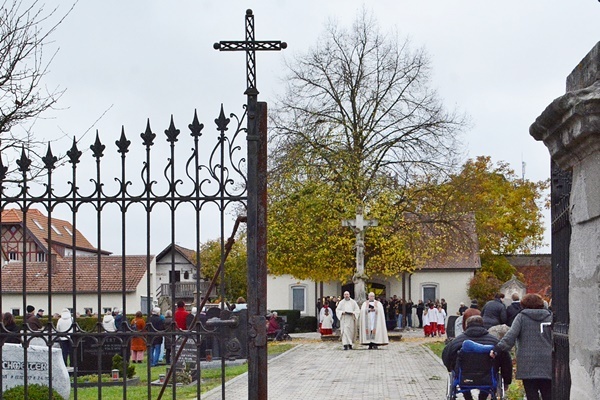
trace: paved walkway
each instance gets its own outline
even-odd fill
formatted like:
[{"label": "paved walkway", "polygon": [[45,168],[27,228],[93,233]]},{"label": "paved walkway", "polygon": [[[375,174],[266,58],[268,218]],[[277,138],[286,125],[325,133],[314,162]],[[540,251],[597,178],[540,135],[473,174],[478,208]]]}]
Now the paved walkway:
[{"label": "paved walkway", "polygon": [[[367,350],[367,346],[355,346],[355,350],[345,352],[339,342],[325,342],[317,340],[302,343],[291,350],[269,361],[268,380],[269,399],[312,400],[326,399],[373,400],[396,399],[443,399],[446,393],[447,373],[439,358],[421,344],[435,339],[422,338],[422,331],[405,333],[402,341],[391,343],[376,350]],[[229,381],[226,386],[226,400],[247,400],[247,375],[243,374]],[[221,387],[205,394],[200,399],[221,400]]]}]

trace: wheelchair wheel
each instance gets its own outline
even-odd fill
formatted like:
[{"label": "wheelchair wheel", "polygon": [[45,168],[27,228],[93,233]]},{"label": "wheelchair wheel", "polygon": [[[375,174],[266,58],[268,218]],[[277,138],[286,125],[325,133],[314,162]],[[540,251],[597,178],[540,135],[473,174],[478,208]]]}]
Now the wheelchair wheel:
[{"label": "wheelchair wheel", "polygon": [[454,384],[454,372],[450,372],[448,375],[446,400],[455,400],[456,398],[456,388]]}]

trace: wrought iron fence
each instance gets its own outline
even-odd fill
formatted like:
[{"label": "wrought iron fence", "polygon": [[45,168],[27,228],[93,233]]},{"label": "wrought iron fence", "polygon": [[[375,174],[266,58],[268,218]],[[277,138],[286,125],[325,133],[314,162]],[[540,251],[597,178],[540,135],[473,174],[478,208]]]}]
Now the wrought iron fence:
[{"label": "wrought iron fence", "polygon": [[[9,177],[0,157],[0,218],[3,267],[0,277],[0,310],[26,311],[29,304],[37,303],[49,316],[65,307],[73,315],[67,329],[57,329],[57,321],[51,318],[41,319],[41,327],[24,316],[23,329],[11,331],[6,319],[0,329],[0,356],[4,360],[0,382],[2,389],[20,379],[25,387],[25,399],[33,382],[56,388],[66,385],[58,375],[61,350],[71,347],[70,374],[67,378],[73,398],[77,399],[83,389],[79,379],[84,374],[94,374],[100,383],[107,368],[107,354],[121,355],[121,374],[127,371],[132,340],[140,338],[150,349],[153,339],[161,337],[167,341],[166,349],[175,354],[178,339],[191,343],[184,352],[188,368],[194,370],[197,394],[202,392],[201,362],[209,354],[220,360],[221,384],[225,382],[226,359],[244,357],[246,322],[234,319],[223,307],[216,316],[227,323],[207,322],[207,317],[200,317],[192,330],[178,330],[174,320],[167,322],[166,331],[147,330],[142,332],[133,329],[127,314],[138,310],[150,317],[154,304],[150,301],[140,310],[140,298],[155,299],[159,286],[155,279],[154,255],[163,249],[153,248],[152,239],[158,235],[165,242],[173,246],[180,240],[189,240],[198,255],[204,231],[210,230],[212,234],[221,238],[221,250],[224,255],[230,213],[243,213],[248,199],[245,144],[240,138],[246,113],[240,118],[232,114],[227,119],[222,106],[215,123],[217,134],[206,133],[195,112],[186,139],[176,127],[172,116],[163,137],[152,132],[149,120],[137,143],[131,141],[122,130],[112,149],[103,142],[98,134],[85,155],[75,140],[64,157],[65,165],[61,166],[50,145],[41,160],[46,173],[41,180],[30,181],[31,160],[24,148],[16,161],[19,177]],[[156,398],[157,390],[151,387],[152,371],[149,361],[146,370],[137,372],[146,376],[145,398]],[[112,314],[114,303],[118,304],[116,332],[103,325],[103,314]],[[118,237],[120,255],[110,255],[103,247],[103,239]],[[121,390],[118,398],[140,398],[129,391],[131,383],[124,379],[117,382]],[[206,289],[201,281],[202,265],[196,256],[196,292]],[[171,312],[176,312],[177,286],[173,281],[169,286]],[[207,225],[202,220],[210,207],[216,208],[218,217]],[[93,221],[95,247],[79,231],[90,232],[89,220]],[[127,252],[131,244],[144,248],[141,256],[133,257]],[[162,137],[168,149],[163,154],[156,144]],[[173,372],[181,365],[172,357],[168,366]],[[97,384],[97,398],[104,398],[105,386]],[[97,316],[84,317],[85,308],[96,309]],[[142,163],[139,168],[129,167],[131,158]],[[81,167],[88,155],[92,168]],[[172,384],[171,397],[175,400],[178,388]],[[13,360],[15,369],[9,371],[6,362]],[[132,221],[134,208],[140,218]],[[175,271],[175,260],[171,258],[171,271]],[[181,234],[181,227],[188,227],[186,235]],[[182,150],[185,141],[192,144]],[[57,227],[55,221],[67,222]],[[40,375],[36,368],[46,370]]]},{"label": "wrought iron fence", "polygon": [[571,233],[571,228],[569,212],[572,175],[571,172],[561,170],[556,163],[552,160],[551,171],[551,207],[552,229],[552,308],[554,313],[553,334],[553,399],[568,399],[570,395],[570,388],[571,384],[569,364],[569,252]]}]

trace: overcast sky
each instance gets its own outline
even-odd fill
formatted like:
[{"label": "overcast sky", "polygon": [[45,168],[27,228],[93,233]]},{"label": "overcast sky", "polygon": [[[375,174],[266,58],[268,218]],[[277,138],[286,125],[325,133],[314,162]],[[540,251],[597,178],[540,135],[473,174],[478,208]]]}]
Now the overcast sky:
[{"label": "overcast sky", "polygon": [[[549,156],[545,147],[531,138],[528,132],[529,126],[551,101],[565,92],[565,78],[600,38],[600,2],[593,0],[508,0],[497,2],[474,0],[383,1],[317,0],[291,1],[235,1],[81,0],[52,37],[58,51],[46,80],[48,87],[59,86],[67,90],[59,102],[60,110],[47,114],[48,119],[37,121],[33,128],[37,135],[49,139],[64,138],[53,145],[56,153],[65,153],[74,136],[81,140],[80,148],[88,148],[93,141],[96,128],[111,153],[123,125],[132,142],[132,151],[143,151],[139,137],[149,117],[154,131],[160,135],[167,128],[171,113],[183,133],[196,108],[207,133],[216,133],[213,121],[222,102],[226,111],[240,114],[245,98],[245,59],[242,53],[223,53],[213,50],[213,43],[220,40],[242,40],[244,36],[244,15],[247,8],[254,9],[257,39],[286,40],[289,48],[281,53],[257,53],[259,100],[272,102],[283,88],[282,79],[285,74],[282,58],[307,51],[316,41],[326,21],[333,18],[346,25],[350,24],[363,4],[372,11],[384,31],[397,31],[400,37],[409,36],[414,48],[424,47],[432,62],[432,85],[449,108],[456,108],[470,115],[472,125],[463,137],[467,157],[490,155],[494,161],[506,161],[520,174],[525,161],[525,177],[535,181],[549,178]],[[105,234],[101,247],[120,253],[118,235]],[[153,236],[153,253],[158,253],[171,240],[165,233]],[[191,237],[179,237],[175,240],[188,247],[194,247]],[[216,237],[219,231],[204,227],[205,237]],[[79,226],[82,231],[93,238],[96,230]],[[145,251],[144,247],[131,246],[134,252]],[[139,162],[132,170],[142,169]]]}]

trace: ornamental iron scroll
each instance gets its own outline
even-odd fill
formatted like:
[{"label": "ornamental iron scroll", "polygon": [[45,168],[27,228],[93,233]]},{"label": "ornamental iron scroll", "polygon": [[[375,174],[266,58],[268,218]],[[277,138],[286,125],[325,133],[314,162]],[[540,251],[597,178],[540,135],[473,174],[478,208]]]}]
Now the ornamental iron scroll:
[{"label": "ornamental iron scroll", "polygon": [[[0,328],[0,342],[10,334],[26,346],[39,343],[48,348],[48,353],[66,337],[73,346],[72,359],[75,399],[79,390],[78,377],[87,356],[91,354],[99,360],[89,367],[100,380],[103,367],[102,355],[109,346],[117,347],[126,367],[132,339],[141,333],[131,329],[130,318],[123,321],[117,332],[106,332],[102,324],[103,310],[106,301],[118,298],[118,308],[131,314],[138,310],[149,316],[154,305],[151,301],[132,303],[130,296],[130,256],[127,246],[131,230],[135,230],[135,241],[145,245],[144,274],[136,291],[143,298],[157,300],[158,287],[154,287],[153,258],[163,249],[151,248],[151,228],[160,225],[161,240],[174,248],[180,239],[175,224],[193,226],[193,235],[187,239],[193,244],[195,253],[200,255],[200,244],[208,238],[200,235],[204,227],[200,218],[204,207],[211,205],[219,210],[218,222],[210,226],[212,233],[220,236],[223,249],[226,236],[225,227],[230,211],[245,213],[248,181],[245,129],[246,110],[240,117],[231,113],[227,118],[222,104],[213,131],[208,133],[195,110],[187,134],[178,128],[172,115],[163,135],[157,135],[152,129],[150,120],[145,121],[145,127],[137,140],[131,140],[123,126],[116,140],[103,140],[97,131],[91,145],[85,146],[75,138],[63,156],[56,156],[50,143],[41,159],[45,173],[33,179],[32,161],[24,147],[15,162],[18,167],[12,176],[8,172],[13,166],[4,164],[0,154],[0,227],[0,248],[7,254],[5,246],[13,245],[21,251],[20,259],[6,264],[23,276],[19,287],[8,287],[8,279],[0,274],[0,310],[13,308],[24,310],[32,302],[49,313],[57,311],[56,304],[65,304],[74,311],[74,323],[68,332],[57,332],[55,322],[49,319],[41,331],[24,331],[13,335]],[[243,354],[230,331],[236,326],[232,321],[222,321],[218,328],[200,320],[190,331],[176,331],[172,325],[166,332],[143,332],[149,344],[157,336],[167,337],[174,346],[179,338],[188,338],[199,348],[210,342],[221,348],[222,353],[234,358]],[[88,234],[90,243],[95,242],[96,249],[82,258],[77,253],[82,251],[79,231],[91,232],[83,224],[82,207],[91,207],[96,226],[95,238]],[[23,235],[11,244],[3,234],[7,222],[2,218],[8,210],[20,216]],[[109,292],[104,290],[102,278],[107,273],[103,264],[107,257],[116,258],[120,284]],[[46,251],[45,255],[27,253],[34,244],[25,233],[40,222],[45,236],[37,248]],[[113,249],[118,255],[110,256],[102,247],[102,238],[108,235],[121,237],[120,249]],[[53,228],[53,221],[68,221],[73,231],[69,238],[61,237]],[[127,214],[134,205],[145,215],[145,225],[133,226]],[[93,307],[98,314],[91,329],[76,312],[83,314],[83,307]],[[194,281],[199,289],[204,278],[199,257],[194,258]],[[79,288],[84,270],[90,272],[89,265],[93,274],[85,277],[87,283],[97,289],[83,294]],[[176,292],[173,280],[168,296],[171,310],[175,312]],[[67,265],[71,277],[66,281],[55,272]],[[158,205],[169,211],[168,218],[159,219],[155,211]],[[61,240],[72,253],[57,254],[57,245]],[[145,371],[138,368],[138,374],[146,374],[147,382],[151,381],[150,364]],[[50,357],[48,386],[53,387],[52,362]],[[120,384],[125,400],[129,383],[124,379]],[[173,252],[169,259],[170,271],[175,271],[175,256]],[[222,284],[217,295],[225,298],[225,288]],[[98,385],[98,399],[103,398],[103,387]],[[148,398],[153,397],[150,382],[147,387]],[[201,380],[197,379],[197,391],[201,394]],[[28,371],[24,370],[24,380],[28,381]],[[181,217],[181,210],[187,210],[185,217]],[[33,270],[42,272],[32,277]],[[140,163],[139,169],[133,168],[136,162]],[[171,389],[175,399],[176,386]],[[29,355],[24,351],[25,364]],[[200,356],[196,369],[200,371]],[[0,387],[4,379],[0,373]]]},{"label": "ornamental iron scroll", "polygon": [[[203,135],[204,124],[199,123],[196,110],[192,121],[188,126],[194,142],[190,155],[185,164],[185,174],[190,182],[194,183],[194,189],[186,193],[180,189],[181,180],[172,180],[171,173],[175,167],[175,152],[169,158],[162,174],[168,182],[169,190],[162,193],[157,193],[155,187],[158,182],[154,180],[146,180],[145,176],[150,173],[150,159],[143,163],[142,178],[146,184],[142,192],[132,193],[128,189],[110,194],[102,188],[103,184],[91,179],[97,187],[93,193],[83,193],[82,189],[69,181],[70,190],[62,195],[56,194],[44,181],[45,191],[41,193],[34,193],[38,186],[34,185],[14,194],[6,176],[9,169],[0,159],[0,181],[3,208],[25,202],[30,205],[38,204],[48,210],[51,205],[64,204],[73,206],[73,198],[82,199],[76,203],[88,203],[90,197],[100,197],[101,204],[114,203],[142,203],[149,198],[159,199],[176,197],[179,202],[214,202],[218,200],[235,201],[244,201],[247,179],[245,170],[246,156],[242,153],[243,145],[236,143],[243,141],[239,135],[247,130],[242,126],[246,111],[239,117],[233,113],[226,119],[222,105],[219,116],[215,121],[218,133],[216,141],[205,162],[200,161],[200,139]],[[79,148],[79,142],[74,137],[72,145],[65,153],[65,160],[72,165],[74,176],[79,173],[78,166],[84,154]],[[23,147],[20,157],[16,161],[21,175],[17,182],[33,182],[29,173],[32,161]],[[92,156],[99,164],[109,150],[101,140],[101,135],[97,131],[94,141],[89,147]],[[41,159],[47,176],[53,175],[59,158],[53,154],[52,146],[49,142],[45,155]],[[123,126],[119,139],[115,141],[116,151],[124,159],[132,148],[132,141],[128,139]],[[155,143],[156,134],[152,132],[148,119],[145,131],[140,134],[142,144],[149,155]],[[179,140],[180,131],[176,127],[172,116],[168,128],[164,131],[166,139],[173,148]],[[227,135],[228,125],[232,119],[235,125],[233,134]],[[131,185],[131,181],[123,182],[126,187]],[[97,166],[98,172],[102,170],[101,164]],[[39,202],[42,197],[45,202]]]}]

